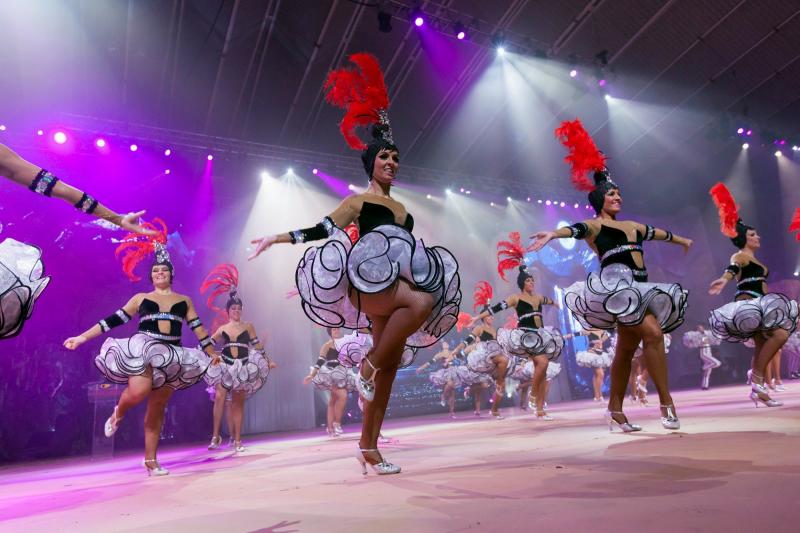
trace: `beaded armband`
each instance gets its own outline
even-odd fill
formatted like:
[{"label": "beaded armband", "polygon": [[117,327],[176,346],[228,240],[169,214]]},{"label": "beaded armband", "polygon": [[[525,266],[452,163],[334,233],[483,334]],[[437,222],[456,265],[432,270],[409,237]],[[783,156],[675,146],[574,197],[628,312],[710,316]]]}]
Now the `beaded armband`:
[{"label": "beaded armband", "polygon": [[114,328],[122,325],[131,320],[131,316],[126,313],[123,309],[118,309],[115,313],[104,319],[99,321],[98,323],[100,326],[102,332],[106,332]]},{"label": "beaded armband", "polygon": [[81,198],[74,206],[75,207],[84,213],[89,214],[93,213],[98,206],[98,202],[96,199],[85,193],[84,192]]},{"label": "beaded armband", "polygon": [[48,171],[44,169],[41,169],[29,186],[29,189],[34,192],[48,197],[52,195],[52,191],[59,179]]}]

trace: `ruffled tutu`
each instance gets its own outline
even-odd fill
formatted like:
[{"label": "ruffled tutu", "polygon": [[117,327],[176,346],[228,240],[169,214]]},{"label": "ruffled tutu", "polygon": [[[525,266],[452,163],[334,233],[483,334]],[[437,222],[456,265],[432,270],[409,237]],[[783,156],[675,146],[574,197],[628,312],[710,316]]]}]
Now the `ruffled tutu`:
[{"label": "ruffled tutu", "polygon": [[30,318],[35,302],[49,282],[49,277],[42,277],[44,268],[41,259],[41,249],[9,238],[0,243],[0,339],[13,337],[20,332],[25,321]]},{"label": "ruffled tutu", "polygon": [[[506,355],[503,349],[496,340],[483,341],[478,342],[475,347],[467,356],[467,365],[469,369],[475,372],[493,375],[497,368],[496,357]],[[510,356],[508,359],[507,375],[513,372],[517,362],[517,357]]]},{"label": "ruffled tutu", "polygon": [[529,382],[533,379],[534,367],[533,361],[521,358],[517,358],[516,365],[514,371],[509,374],[509,378],[522,382]]},{"label": "ruffled tutu", "polygon": [[341,365],[331,368],[326,365],[323,365],[312,380],[312,383],[317,390],[330,390],[333,388],[343,388],[350,392],[356,389],[355,385],[356,373]]},{"label": "ruffled tutu", "polygon": [[462,380],[457,369],[459,367],[452,366],[451,366],[437,370],[431,373],[429,377],[430,381],[435,385],[442,387],[448,383],[446,382],[452,382],[456,388],[460,387],[462,384]]},{"label": "ruffled tutu", "polygon": [[639,282],[634,280],[631,269],[619,263],[614,263],[601,270],[599,274],[594,272],[589,275],[586,282],[576,282],[565,290],[565,303],[575,317],[585,329],[613,329],[619,326],[630,326],[640,324],[648,311],[654,315],[665,333],[673,330],[683,323],[688,293],[678,284]]},{"label": "ruffled tutu", "polygon": [[152,388],[157,389],[166,386],[176,389],[183,389],[191,386],[201,380],[209,367],[211,360],[203,351],[195,348],[189,348],[168,344],[142,333],[138,333],[127,339],[108,338],[104,341],[99,354],[95,358],[95,366],[108,380],[117,383],[127,383],[129,377],[144,374],[148,367],[152,367]]},{"label": "ruffled tutu", "polygon": [[483,373],[474,372],[464,365],[456,367],[457,372],[461,380],[463,386],[481,385],[488,387],[494,385],[494,381],[490,375]]},{"label": "ruffled tutu", "polygon": [[352,305],[348,297],[352,288],[359,292],[372,294],[385,290],[401,278],[413,284],[417,289],[431,294],[435,302],[431,313],[420,328],[406,340],[406,345],[417,348],[430,346],[447,333],[456,323],[461,297],[458,263],[449,251],[441,247],[426,247],[401,226],[381,225],[363,236],[353,245],[347,234],[338,227],[334,227],[332,236],[321,246],[307,249],[296,270],[296,283],[304,310],[311,320],[323,326],[356,329],[369,326],[369,319],[358,308]]},{"label": "ruffled tutu", "polygon": [[[704,345],[717,346],[721,344],[721,340],[709,332],[705,335],[697,331],[687,331],[682,338],[684,346],[693,349],[698,349],[703,347]],[[706,342],[702,341],[705,336]]]},{"label": "ruffled tutu", "polygon": [[585,351],[578,351],[576,354],[576,362],[579,366],[593,368],[607,368],[611,365],[612,355],[604,351],[599,353],[589,350]]},{"label": "ruffled tutu", "polygon": [[551,361],[548,365],[546,372],[546,376],[545,379],[549,381],[555,378],[561,372],[562,366],[560,363],[555,362]]},{"label": "ruffled tutu", "polygon": [[798,303],[779,293],[771,293],[760,297],[746,300],[734,301],[712,311],[709,317],[709,323],[713,332],[719,339],[731,342],[743,342],[753,337],[758,333],[778,329],[785,329],[791,333],[795,330],[798,316]]},{"label": "ruffled tutu", "polygon": [[270,372],[269,361],[263,352],[259,350],[250,350],[248,358],[224,358],[220,364],[209,366],[204,378],[209,385],[221,385],[230,392],[245,392],[248,398],[265,385]]},{"label": "ruffled tutu", "polygon": [[539,355],[547,355],[550,360],[556,359],[560,354],[564,346],[564,339],[559,331],[547,326],[539,329],[525,328],[517,328],[511,329],[501,328],[497,329],[497,341],[508,354],[525,357],[531,357]]},{"label": "ruffled tutu", "polygon": [[355,331],[338,339],[334,339],[334,346],[339,352],[338,358],[340,363],[349,368],[357,367],[373,346],[373,340],[371,335]]}]

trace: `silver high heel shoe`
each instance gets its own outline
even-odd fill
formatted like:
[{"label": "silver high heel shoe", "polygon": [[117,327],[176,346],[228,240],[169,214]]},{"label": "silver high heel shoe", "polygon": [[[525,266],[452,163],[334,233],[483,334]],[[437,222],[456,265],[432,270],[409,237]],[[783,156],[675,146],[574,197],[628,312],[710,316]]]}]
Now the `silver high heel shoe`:
[{"label": "silver high heel shoe", "polygon": [[344,434],[342,427],[339,423],[334,422],[332,425],[333,427],[333,435],[338,437]]},{"label": "silver high heel shoe", "polygon": [[612,412],[607,410],[605,413],[605,418],[608,424],[609,428],[609,432],[613,432],[614,427],[616,427],[625,433],[633,432],[637,432],[642,430],[641,426],[635,424],[631,424],[626,418],[625,422],[619,422],[613,418],[613,414],[619,414],[625,416],[622,411],[618,411]]},{"label": "silver high heel shoe", "polygon": [[104,427],[104,432],[105,436],[110,438],[117,431],[121,418],[117,418],[117,412],[118,408],[116,405],[112,414],[106,421]]},{"label": "silver high heel shoe", "polygon": [[769,396],[767,388],[763,384],[759,384],[754,381],[751,385],[751,392],[749,396],[757,408],[760,401],[761,402],[768,407],[779,407],[783,405],[783,402],[774,400]]},{"label": "silver high heel shoe", "polygon": [[387,475],[400,473],[401,469],[400,467],[384,460],[381,455],[381,462],[376,464],[369,463],[364,456],[364,452],[378,452],[378,448],[372,449],[362,449],[358,446],[356,453],[356,457],[362,468],[362,475],[367,475],[367,466],[368,464],[377,475]]},{"label": "silver high heel shoe", "polygon": [[243,445],[241,441],[234,441],[235,449],[235,453],[240,453],[246,451],[246,447]]},{"label": "silver high heel shoe", "polygon": [[208,446],[208,450],[212,450],[220,448],[222,439],[221,436],[215,436],[217,437],[212,437],[210,444]]},{"label": "silver high heel shoe", "polygon": [[[146,469],[149,476],[164,476],[169,474],[169,470],[162,468],[156,459],[147,459],[143,460],[142,464]],[[153,464],[155,466],[149,466]]]},{"label": "silver high heel shoe", "polygon": [[[365,401],[369,402],[374,399],[375,391],[375,377],[379,369],[375,368],[367,357],[363,357],[356,382],[356,387],[360,395]],[[365,379],[361,374],[360,370],[366,362],[372,368],[372,373],[370,377]]]},{"label": "silver high heel shoe", "polygon": [[672,430],[676,430],[680,429],[680,422],[675,412],[674,405],[660,405],[661,408],[666,410],[665,416],[662,416],[661,419],[662,426],[666,429]]},{"label": "silver high heel shoe", "polygon": [[535,416],[535,420],[546,421],[551,421],[555,418],[544,411],[540,411],[542,412],[537,412]]}]

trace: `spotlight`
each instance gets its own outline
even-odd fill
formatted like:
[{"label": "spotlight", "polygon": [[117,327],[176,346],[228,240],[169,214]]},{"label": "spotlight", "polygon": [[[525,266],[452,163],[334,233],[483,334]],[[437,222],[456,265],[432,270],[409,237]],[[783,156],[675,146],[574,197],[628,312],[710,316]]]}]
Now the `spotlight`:
[{"label": "spotlight", "polygon": [[565,201],[564,203],[563,201],[559,203],[560,207],[565,207],[566,203],[565,205]]},{"label": "spotlight", "polygon": [[377,15],[378,23],[378,31],[385,33],[390,33],[392,30],[391,20],[392,18],[391,13],[388,12],[379,7]]},{"label": "spotlight", "polygon": [[569,74],[571,78],[575,78],[577,76],[578,72],[576,69],[572,69]]},{"label": "spotlight", "polygon": [[544,202],[540,199],[538,200],[537,201],[538,204],[542,204]]},{"label": "spotlight", "polygon": [[459,21],[457,21],[454,25],[454,32],[458,40],[462,40],[466,37],[466,33],[464,25]]},{"label": "spotlight", "polygon": [[752,131],[753,130],[749,129],[746,132],[747,137],[752,135]]},{"label": "spotlight", "polygon": [[4,124],[0,124],[0,131],[6,131],[6,126]]},{"label": "spotlight", "polygon": [[164,172],[166,176],[167,175],[171,174],[171,170],[170,169],[166,169]]},{"label": "spotlight", "polygon": [[740,127],[737,130],[737,134],[742,135],[744,132],[744,128]]},{"label": "spotlight", "polygon": [[493,205],[495,205],[493,201],[491,203],[490,201],[490,206],[493,207],[495,206]]},{"label": "spotlight", "polygon": [[318,170],[317,168],[313,168],[312,170],[312,174],[316,175],[318,174]]},{"label": "spotlight", "polygon": [[499,31],[492,35],[491,42],[492,47],[496,48],[498,55],[502,56],[505,52],[505,35]]},{"label": "spotlight", "polygon": [[[269,173],[265,170],[263,171],[261,171],[260,176],[262,179],[266,179],[269,178]],[[350,185],[352,191],[352,184],[351,186]]]},{"label": "spotlight", "polygon": [[417,7],[412,9],[410,14],[410,18],[413,22],[416,27],[422,27],[425,21],[423,16],[423,12]]},{"label": "spotlight", "polygon": [[36,131],[38,136],[42,136],[44,135],[44,131],[40,129]]},{"label": "spotlight", "polygon": [[604,78],[600,78],[598,81],[598,86],[603,87],[605,87],[607,83],[606,79]]},{"label": "spotlight", "polygon": [[529,202],[531,202],[531,198],[529,197],[527,197],[526,201]]},{"label": "spotlight", "polygon": [[590,205],[586,205],[585,208],[587,209],[591,209],[591,206]]},{"label": "spotlight", "polygon": [[607,102],[610,101],[611,101],[612,97],[608,94],[606,94],[605,93],[604,98]]},{"label": "spotlight", "polygon": [[138,145],[134,144],[131,144],[129,148],[131,152],[136,152],[138,149]]},{"label": "spotlight", "polygon": [[545,205],[549,206],[553,203],[549,200],[548,199],[545,203]]},{"label": "spotlight", "polygon": [[104,148],[107,146],[107,142],[102,138],[99,138],[95,140],[95,146],[100,149]]},{"label": "spotlight", "polygon": [[56,131],[53,136],[53,140],[58,144],[62,144],[66,143],[67,139],[67,135],[62,131]]},{"label": "spotlight", "polygon": [[447,194],[451,194],[451,191],[448,187],[446,190],[445,188],[445,193]]},{"label": "spotlight", "polygon": [[460,188],[460,192],[463,193],[465,192],[465,190],[462,186],[462,188]]},{"label": "spotlight", "polygon": [[506,51],[505,47],[501,46],[500,45],[497,49],[497,54],[502,57],[505,56]]},{"label": "spotlight", "polygon": [[292,174],[293,174],[293,169],[292,167],[288,167],[287,169],[287,173]]},{"label": "spotlight", "polygon": [[430,194],[426,194],[426,198],[429,199],[431,199],[432,198]]},{"label": "spotlight", "polygon": [[800,271],[794,271],[793,274],[795,277],[800,276]]},{"label": "spotlight", "polygon": [[793,151],[798,151],[800,149],[797,145],[793,145],[792,148]]},{"label": "spotlight", "polygon": [[166,150],[165,148],[164,155],[166,156],[170,156],[172,152],[171,149],[167,148]]},{"label": "spotlight", "polygon": [[575,203],[574,206],[575,209],[578,209],[579,208],[579,204],[577,203]]},{"label": "spotlight", "polygon": [[465,32],[463,31],[459,31],[457,34],[457,39],[459,40],[463,40],[466,36]]},{"label": "spotlight", "polygon": [[209,161],[212,161],[214,158],[212,154],[208,154],[207,156],[207,160]]},{"label": "spotlight", "polygon": [[348,187],[349,190],[354,191],[355,191],[356,187],[352,184],[349,184]]},{"label": "spotlight", "polygon": [[510,202],[512,201],[512,198],[509,196],[507,196],[507,201]]},{"label": "spotlight", "polygon": [[742,145],[742,149],[747,150],[749,147],[749,143],[743,143]]},{"label": "spotlight", "polygon": [[782,146],[786,144],[786,140],[785,139],[781,139],[778,144]]},{"label": "spotlight", "polygon": [[782,157],[783,154],[782,153],[780,150],[778,150],[774,153],[775,157]]},{"label": "spotlight", "polygon": [[467,190],[466,189],[465,194],[469,195],[471,194],[471,190]]}]

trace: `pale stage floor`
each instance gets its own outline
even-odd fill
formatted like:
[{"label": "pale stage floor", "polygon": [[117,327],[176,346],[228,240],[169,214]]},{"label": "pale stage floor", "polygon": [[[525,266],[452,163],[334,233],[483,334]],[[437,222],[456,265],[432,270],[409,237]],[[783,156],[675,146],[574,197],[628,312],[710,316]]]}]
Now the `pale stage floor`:
[{"label": "pale stage floor", "polygon": [[797,504],[800,488],[800,383],[787,382],[788,392],[774,394],[787,403],[783,408],[754,408],[743,385],[674,394],[683,426],[677,433],[661,429],[657,407],[627,407],[631,420],[645,426],[638,434],[609,433],[602,419],[603,406],[584,400],[553,406],[554,422],[538,422],[530,414],[508,409],[506,420],[476,419],[467,413],[452,421],[440,415],[388,421],[384,432],[398,441],[381,447],[387,458],[403,467],[401,475],[363,477],[354,456],[357,428],[351,425],[343,439],[330,440],[315,432],[251,437],[248,452],[234,456],[228,449],[208,453],[203,444],[164,449],[159,459],[172,473],[165,477],[147,479],[137,454],[95,463],[85,458],[9,466],[0,473],[0,530],[63,533],[69,531],[216,531],[227,533],[242,531],[350,531],[405,532],[491,531],[495,532],[652,531],[800,531]]}]

